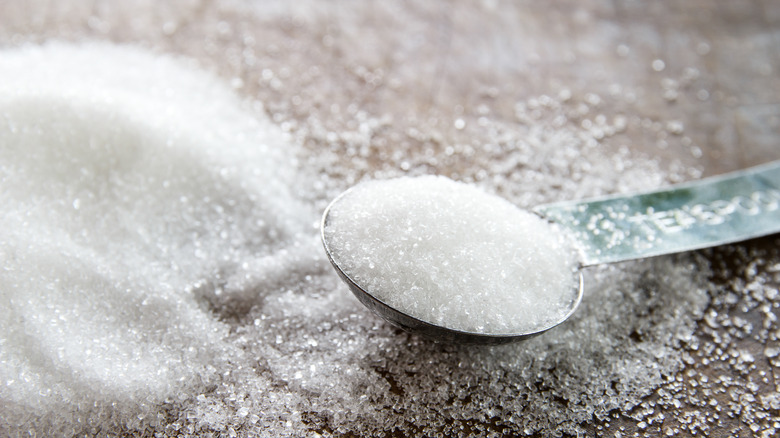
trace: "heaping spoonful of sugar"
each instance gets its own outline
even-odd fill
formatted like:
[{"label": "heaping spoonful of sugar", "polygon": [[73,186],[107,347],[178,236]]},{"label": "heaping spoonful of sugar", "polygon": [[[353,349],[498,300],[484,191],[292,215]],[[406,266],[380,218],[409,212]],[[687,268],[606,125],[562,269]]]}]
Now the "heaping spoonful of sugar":
[{"label": "heaping spoonful of sugar", "polygon": [[780,161],[766,165],[646,193],[544,205],[529,212],[474,187],[439,176],[370,181],[357,185],[336,198],[325,211],[321,224],[322,240],[331,263],[359,300],[373,311],[399,327],[440,340],[471,343],[494,344],[523,340],[544,332],[565,321],[577,308],[583,293],[582,267],[704,248],[780,232]]}]

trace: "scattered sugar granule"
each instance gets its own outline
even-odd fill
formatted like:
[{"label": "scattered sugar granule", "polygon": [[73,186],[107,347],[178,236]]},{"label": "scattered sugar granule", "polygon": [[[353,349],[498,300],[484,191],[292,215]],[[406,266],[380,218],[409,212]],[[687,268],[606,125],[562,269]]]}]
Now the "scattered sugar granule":
[{"label": "scattered sugar granule", "polygon": [[327,247],[336,264],[357,284],[383,302],[409,315],[433,324],[463,331],[490,334],[531,333],[554,325],[568,314],[577,301],[576,254],[559,228],[532,213],[519,209],[504,199],[439,175],[365,182],[348,191],[329,208],[324,231]]}]

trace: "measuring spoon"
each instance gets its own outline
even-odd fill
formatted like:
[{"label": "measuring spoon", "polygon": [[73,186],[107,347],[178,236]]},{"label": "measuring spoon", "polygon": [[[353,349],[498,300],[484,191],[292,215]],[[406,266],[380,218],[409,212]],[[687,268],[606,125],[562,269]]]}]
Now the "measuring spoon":
[{"label": "measuring spoon", "polygon": [[[580,256],[580,269],[590,266],[688,251],[732,243],[780,232],[780,160],[747,169],[642,193],[612,196],[542,205],[532,210],[539,215],[567,230],[578,245]],[[497,344],[520,341],[540,334],[562,323],[572,315],[582,299],[584,284],[581,273],[575,277],[567,313],[557,321],[525,332],[496,334],[465,331],[430,323],[403,312],[378,299],[367,289],[345,273],[331,247],[326,230],[331,212],[339,207],[343,194],[333,201],[324,212],[321,224],[322,241],[329,259],[339,275],[355,295],[366,307],[400,328],[442,341],[481,344]]]}]

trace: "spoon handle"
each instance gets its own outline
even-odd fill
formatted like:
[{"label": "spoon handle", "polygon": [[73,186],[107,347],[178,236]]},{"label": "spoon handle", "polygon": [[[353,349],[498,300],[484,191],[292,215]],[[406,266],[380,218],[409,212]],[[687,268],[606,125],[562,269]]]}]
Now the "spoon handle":
[{"label": "spoon handle", "polygon": [[643,193],[611,196],[586,200],[542,205],[534,209],[537,213],[572,231],[574,239],[581,244],[582,266],[623,261],[716,246],[780,232],[780,160],[759,166],[669,187],[665,189]]}]

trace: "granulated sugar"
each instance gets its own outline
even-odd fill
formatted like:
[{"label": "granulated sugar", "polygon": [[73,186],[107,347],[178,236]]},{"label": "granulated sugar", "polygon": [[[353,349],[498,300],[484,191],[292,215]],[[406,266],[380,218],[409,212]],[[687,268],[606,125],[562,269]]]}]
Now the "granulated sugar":
[{"label": "granulated sugar", "polygon": [[[438,344],[394,329],[359,304],[328,265],[316,232],[321,210],[331,197],[363,178],[378,179],[450,169],[449,177],[474,183],[525,208],[542,202],[659,186],[673,178],[689,178],[697,169],[666,167],[625,150],[613,154],[598,144],[634,122],[619,114],[598,114],[597,99],[564,93],[517,102],[515,120],[464,115],[459,133],[474,139],[464,143],[436,133],[439,125],[453,126],[454,120],[408,119],[401,133],[382,116],[352,108],[330,120],[334,134],[315,115],[290,130],[303,142],[293,141],[267,120],[262,105],[241,102],[218,80],[186,62],[132,48],[103,45],[49,45],[0,52],[0,157],[3,213],[0,223],[0,434],[14,436],[126,435],[149,436],[454,436],[514,434],[584,434],[584,422],[609,421],[613,411],[627,412],[685,366],[683,348],[709,301],[708,261],[692,256],[666,257],[586,270],[586,293],[579,311],[563,325],[526,343],[491,348]],[[274,114],[275,123],[286,123],[282,112]],[[776,267],[766,266],[766,277],[775,275]],[[408,139],[421,147],[397,146]]]},{"label": "granulated sugar", "polygon": [[0,165],[2,172],[0,235],[0,379],[2,383],[0,415],[10,424],[28,428],[11,414],[30,415],[56,427],[46,435],[70,435],[83,419],[117,418],[130,426],[157,412],[159,403],[215,381],[235,348],[221,341],[229,329],[209,311],[209,305],[227,298],[256,300],[251,288],[234,288],[251,276],[269,282],[280,275],[279,260],[284,260],[284,276],[294,271],[299,259],[310,265],[314,257],[303,252],[297,236],[310,231],[312,211],[292,200],[291,189],[303,181],[294,171],[288,141],[281,132],[249,111],[219,81],[182,63],[134,49],[100,45],[80,47],[52,45],[3,53],[0,59]]},{"label": "granulated sugar", "polygon": [[330,207],[323,235],[331,255],[339,267],[355,282],[381,301],[411,316],[444,327],[478,333],[530,333],[549,327],[562,319],[571,309],[577,295],[575,278],[576,254],[565,239],[562,230],[532,213],[521,210],[499,197],[490,195],[470,185],[455,182],[445,177],[428,176],[367,182],[354,187]]}]

